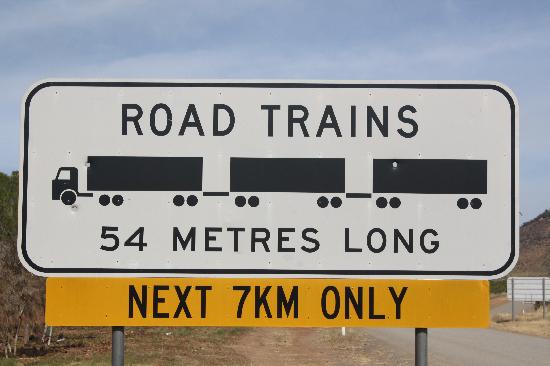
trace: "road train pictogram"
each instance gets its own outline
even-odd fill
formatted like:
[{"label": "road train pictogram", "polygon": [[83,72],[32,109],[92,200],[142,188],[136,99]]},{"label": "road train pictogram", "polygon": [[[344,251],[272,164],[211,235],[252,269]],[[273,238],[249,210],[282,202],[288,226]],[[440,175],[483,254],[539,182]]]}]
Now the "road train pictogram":
[{"label": "road train pictogram", "polygon": [[99,202],[103,207],[112,204],[120,207],[124,201],[124,194],[135,191],[169,191],[174,193],[173,202],[174,206],[197,206],[200,196],[234,196],[235,205],[239,207],[256,207],[260,205],[260,194],[268,192],[303,193],[316,195],[316,204],[322,208],[330,206],[337,208],[342,206],[344,198],[376,198],[376,205],[380,208],[397,208],[401,206],[400,194],[447,194],[459,196],[475,195],[470,201],[464,197],[457,198],[457,205],[461,210],[469,207],[479,209],[482,203],[480,196],[487,194],[487,160],[446,159],[374,159],[372,172],[373,192],[346,192],[345,171],[345,158],[262,158],[236,157],[230,158],[230,190],[223,192],[203,191],[203,157],[146,157],[124,156],[89,156],[87,170],[87,188],[85,192],[79,189],[78,169],[74,167],[60,167],[52,184],[52,200],[59,200],[66,205],[73,205],[79,197],[90,197],[99,193]]}]

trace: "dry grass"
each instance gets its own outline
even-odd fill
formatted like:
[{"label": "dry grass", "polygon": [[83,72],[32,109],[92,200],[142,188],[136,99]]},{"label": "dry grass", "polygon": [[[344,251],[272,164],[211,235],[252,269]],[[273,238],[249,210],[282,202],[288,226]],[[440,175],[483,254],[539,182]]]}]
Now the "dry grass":
[{"label": "dry grass", "polygon": [[508,322],[512,320],[512,317],[510,313],[498,313],[492,317],[492,321],[499,324],[501,323]]},{"label": "dry grass", "polygon": [[550,337],[550,315],[547,311],[547,316],[545,320],[542,319],[542,309],[538,309],[536,312],[530,312],[516,316],[516,320],[512,321],[511,313],[500,313],[493,316],[492,326],[494,329],[530,335],[545,337]]},{"label": "dry grass", "polygon": [[[176,364],[195,365],[245,365],[250,362],[242,355],[237,353],[231,346],[234,339],[249,330],[242,328],[180,328],[156,327],[154,328],[128,328],[125,335],[125,360],[127,365],[172,365]],[[45,355],[34,357],[21,357],[17,359],[17,365],[111,365],[111,333],[110,328],[54,328],[54,339],[51,346]],[[62,332],[65,340],[61,342],[55,342],[55,336]]]}]

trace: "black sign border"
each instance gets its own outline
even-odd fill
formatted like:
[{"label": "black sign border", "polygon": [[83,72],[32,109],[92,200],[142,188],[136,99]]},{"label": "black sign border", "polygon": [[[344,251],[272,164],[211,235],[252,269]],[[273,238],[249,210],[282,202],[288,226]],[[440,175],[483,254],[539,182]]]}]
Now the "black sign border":
[{"label": "black sign border", "polygon": [[[23,139],[24,147],[22,183],[23,182],[21,213],[21,230],[20,237],[21,253],[28,266],[42,274],[109,274],[121,273],[150,275],[161,274],[171,274],[178,275],[193,274],[216,275],[224,274],[239,275],[338,275],[362,276],[369,275],[382,276],[386,275],[391,276],[449,276],[494,277],[505,272],[514,262],[516,255],[516,169],[516,105],[512,96],[502,86],[485,83],[481,84],[443,83],[397,83],[393,84],[375,83],[349,83],[349,84],[317,82],[171,82],[108,82],[92,81],[88,82],[70,81],[46,81],[36,86],[28,93],[24,106],[24,120]],[[26,244],[28,165],[29,115],[32,98],[41,90],[48,87],[118,87],[122,88],[141,87],[172,87],[177,88],[186,87],[191,88],[202,87],[251,88],[275,88],[282,89],[289,88],[312,89],[336,88],[347,89],[396,89],[489,90],[494,90],[502,94],[510,103],[511,125],[511,241],[510,255],[505,264],[496,270],[478,271],[440,271],[398,270],[299,270],[277,269],[136,269],[90,268],[47,268],[39,266],[32,261],[27,252]]]}]

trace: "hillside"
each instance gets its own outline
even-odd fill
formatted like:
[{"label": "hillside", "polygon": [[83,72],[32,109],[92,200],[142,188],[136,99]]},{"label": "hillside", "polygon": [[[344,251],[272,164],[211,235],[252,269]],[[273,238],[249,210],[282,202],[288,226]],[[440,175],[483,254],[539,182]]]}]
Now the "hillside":
[{"label": "hillside", "polygon": [[545,210],[544,212],[532,220],[523,224],[520,229],[520,254],[518,262],[511,275],[517,275],[550,276],[550,210]]}]

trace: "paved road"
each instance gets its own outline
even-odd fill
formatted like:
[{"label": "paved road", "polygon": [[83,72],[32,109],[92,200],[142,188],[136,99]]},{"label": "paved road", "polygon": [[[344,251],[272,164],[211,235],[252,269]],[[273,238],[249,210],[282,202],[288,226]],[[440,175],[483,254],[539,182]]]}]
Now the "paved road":
[{"label": "paved road", "polygon": [[[550,339],[517,334],[489,329],[429,329],[428,336],[429,362],[430,366],[437,365],[495,365],[502,366],[533,365],[550,365]],[[372,328],[365,331],[389,347],[403,359],[405,364],[414,364],[414,329],[397,329]]]},{"label": "paved road", "polygon": [[[515,303],[514,301],[514,311],[516,315],[516,316],[521,315],[524,311],[527,312],[533,311],[534,307],[533,304],[530,304],[516,301]],[[512,309],[512,302],[508,302],[501,305],[495,307],[491,309],[491,316],[492,316],[498,313],[510,313],[511,315]]]}]

